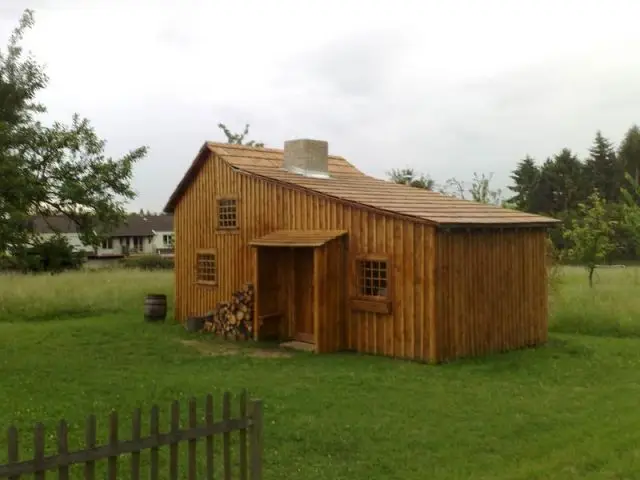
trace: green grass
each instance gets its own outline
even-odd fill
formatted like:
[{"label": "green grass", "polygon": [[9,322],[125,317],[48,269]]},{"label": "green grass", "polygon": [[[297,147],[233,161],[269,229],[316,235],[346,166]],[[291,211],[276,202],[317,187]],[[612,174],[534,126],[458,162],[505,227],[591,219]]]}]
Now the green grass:
[{"label": "green grass", "polygon": [[[69,420],[73,447],[82,446],[84,417],[90,413],[98,414],[101,439],[106,440],[106,417],[115,408],[123,417],[122,439],[128,435],[128,412],[141,406],[146,414],[154,402],[162,407],[163,428],[167,426],[169,401],[214,393],[218,399],[222,391],[248,388],[252,396],[265,400],[265,478],[308,479],[585,479],[640,478],[640,341],[634,317],[640,310],[634,269],[601,271],[599,283],[590,291],[583,270],[568,268],[552,297],[551,341],[548,346],[435,367],[384,358],[347,354],[317,356],[301,353],[289,358],[259,358],[248,355],[206,356],[179,341],[189,337],[179,326],[145,324],[141,317],[143,295],[152,291],[172,295],[171,274],[130,272],[79,273],[36,277],[0,277],[0,426],[16,424],[24,435],[21,439],[25,453],[33,443],[26,433],[36,421],[44,420],[50,449],[54,449],[53,428],[60,417]],[[0,463],[7,459],[5,439],[0,436]]]},{"label": "green grass", "polygon": [[620,337],[640,337],[640,267],[622,268],[605,268],[596,270],[594,278],[594,288],[589,288],[586,269],[577,267],[567,267],[562,270],[557,284],[552,290],[550,328],[553,332],[576,333],[588,335]]}]

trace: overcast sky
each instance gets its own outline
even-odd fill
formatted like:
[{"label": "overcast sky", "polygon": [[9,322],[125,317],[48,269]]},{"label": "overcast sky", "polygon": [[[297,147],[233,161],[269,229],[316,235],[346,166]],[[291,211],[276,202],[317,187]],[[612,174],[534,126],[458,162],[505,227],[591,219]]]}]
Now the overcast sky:
[{"label": "overcast sky", "polygon": [[204,140],[225,140],[217,125],[221,121],[236,131],[251,123],[251,138],[280,149],[286,139],[302,137],[328,140],[331,153],[344,156],[364,172],[381,178],[390,168],[411,166],[442,182],[453,176],[469,181],[474,171],[494,174],[495,186],[506,187],[516,162],[528,153],[540,160],[566,146],[584,155],[598,129],[617,143],[631,123],[640,122],[640,0],[370,0],[253,0],[218,1],[214,0],[0,0],[0,35],[3,48],[24,7],[36,10],[36,23],[24,43],[45,66],[52,81],[40,99],[47,104],[51,118],[67,122],[75,111],[92,120],[99,135],[108,140],[108,153],[116,156],[142,144],[150,146],[149,157],[137,166],[134,183],[139,196],[130,208],[161,209]]}]

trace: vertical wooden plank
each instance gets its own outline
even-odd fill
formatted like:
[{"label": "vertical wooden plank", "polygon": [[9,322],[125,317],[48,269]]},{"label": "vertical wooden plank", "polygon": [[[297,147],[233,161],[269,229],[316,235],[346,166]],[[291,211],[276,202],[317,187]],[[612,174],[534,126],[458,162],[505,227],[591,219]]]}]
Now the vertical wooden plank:
[{"label": "vertical wooden plank", "polygon": [[404,252],[403,229],[404,220],[394,219],[393,226],[393,254],[392,265],[393,281],[392,289],[394,305],[393,306],[394,328],[394,351],[393,355],[396,357],[406,357],[405,318],[404,314],[405,306],[404,287],[405,283],[403,267]]},{"label": "vertical wooden plank", "polygon": [[42,464],[44,458],[45,446],[45,436],[44,425],[41,423],[37,423],[34,429],[34,456],[36,471],[34,475],[34,479],[39,480],[44,480],[46,475],[45,471]]},{"label": "vertical wooden plank", "polygon": [[[206,436],[205,444],[206,456],[206,480],[213,480],[214,476],[214,434],[210,434]],[[206,396],[205,407],[205,422],[207,427],[211,428],[214,423],[214,413],[213,396],[210,394]]]},{"label": "vertical wooden plank", "polygon": [[[137,443],[140,442],[141,436],[141,416],[142,414],[140,408],[138,408],[133,411],[132,420],[132,441]],[[131,480],[140,480],[140,450],[131,453]]]},{"label": "vertical wooden plank", "polygon": [[[375,324],[376,322],[376,353],[384,355],[387,355],[388,347],[387,348],[388,324],[390,319],[390,315],[376,315]],[[387,218],[381,215],[377,217],[374,239],[375,251],[381,254],[390,253],[385,247],[386,235],[386,228]]]},{"label": "vertical wooden plank", "polygon": [[[150,414],[150,435],[155,441],[157,446],[157,440],[160,432],[159,423],[159,408],[157,405],[153,405]],[[150,480],[159,480],[159,448],[155,446],[150,449]]]},{"label": "vertical wooden plank", "polygon": [[[223,434],[223,457],[224,479],[227,480],[231,480],[232,476],[231,467],[231,453],[230,448],[231,432],[226,430]],[[225,422],[225,428],[231,417],[231,410],[230,393],[226,391],[223,396],[223,410],[222,414],[223,418],[223,422]]]},{"label": "vertical wooden plank", "polygon": [[[169,448],[170,452],[169,479],[173,480],[178,480],[178,452],[179,442],[173,437]],[[172,435],[177,435],[180,425],[180,408],[179,401],[176,400],[171,403],[171,420],[170,431]]]},{"label": "vertical wooden plank", "polygon": [[252,401],[251,415],[252,419],[250,454],[251,452],[251,480],[262,480],[262,472],[263,438],[262,434],[263,422],[263,412],[262,401]]},{"label": "vertical wooden plank", "polygon": [[[193,439],[188,441],[188,480],[196,480],[197,472],[197,439]],[[197,428],[197,406],[195,398],[190,398],[188,406],[188,421],[189,429],[193,429]]]},{"label": "vertical wooden plank", "polygon": [[437,244],[436,230],[432,227],[428,227],[425,234],[427,239],[425,263],[425,283],[427,290],[426,308],[428,337],[428,342],[425,346],[426,349],[425,356],[432,364],[437,362],[436,350],[437,340],[437,319],[440,314],[436,305],[440,286],[435,277],[439,271],[438,267]]},{"label": "vertical wooden plank", "polygon": [[416,334],[416,330],[415,326],[417,321],[415,314],[415,294],[416,276],[414,268],[416,257],[414,238],[415,232],[414,223],[407,221],[403,221],[403,246],[402,271],[404,306],[403,310],[404,322],[404,356],[412,359],[416,358],[415,342]]},{"label": "vertical wooden plank", "polygon": [[[16,427],[12,426],[8,428],[7,435],[7,442],[8,454],[7,456],[9,465],[19,462],[19,445],[18,432]],[[15,476],[8,477],[8,480],[19,480],[21,476],[17,475]]]},{"label": "vertical wooden plank", "polygon": [[345,321],[345,344],[348,349],[356,349],[355,329],[355,325],[358,319],[358,314],[349,308],[348,299],[356,293],[356,284],[355,264],[352,257],[358,252],[357,238],[358,232],[353,228],[354,222],[352,215],[352,207],[345,207],[344,222],[343,227],[349,232],[347,245],[345,254],[346,276],[346,286],[345,290],[346,294],[345,309],[346,314]]},{"label": "vertical wooden plank", "polygon": [[112,450],[112,454],[108,457],[107,464],[107,476],[109,480],[117,480],[118,475],[117,470],[117,464],[118,456],[113,453],[117,448],[118,444],[118,415],[116,411],[110,413],[109,422],[109,445]]},{"label": "vertical wooden plank", "polygon": [[315,353],[323,353],[325,349],[324,334],[325,325],[320,325],[320,315],[321,309],[320,302],[326,299],[320,297],[320,293],[322,289],[322,284],[324,276],[327,272],[321,271],[323,263],[321,258],[324,254],[322,246],[313,249],[312,295],[312,318],[315,341]]},{"label": "vertical wooden plank", "polygon": [[[95,415],[91,415],[86,419],[85,434],[85,439],[86,449],[88,450],[92,449],[96,447],[96,436],[97,424]],[[95,480],[95,461],[86,461],[84,468],[84,476],[85,480]]]},{"label": "vertical wooden plank", "polygon": [[[247,455],[247,432],[246,428],[241,428],[239,431],[239,446],[240,468],[240,480],[247,480],[248,476]],[[248,395],[246,390],[242,390],[240,397],[240,403],[239,407],[241,420],[246,420],[247,418]]]},{"label": "vertical wooden plank", "polygon": [[69,480],[69,467],[66,462],[69,451],[68,446],[68,427],[65,420],[60,420],[57,430],[57,446],[59,459],[58,474],[58,480]]},{"label": "vertical wooden plank", "polygon": [[252,251],[252,264],[253,274],[254,296],[253,323],[254,335],[254,341],[259,341],[259,327],[260,329],[259,321],[260,309],[259,305],[260,297],[259,266],[260,251],[259,247],[251,247]]},{"label": "vertical wooden plank", "polygon": [[424,225],[416,225],[414,229],[413,248],[414,252],[413,259],[415,263],[415,279],[414,284],[406,287],[412,289],[414,297],[414,312],[412,320],[414,327],[414,359],[425,360],[423,355],[425,335],[425,328],[424,328],[426,317],[424,309],[424,299],[427,293],[424,283],[425,248]]},{"label": "vertical wooden plank", "polygon": [[[383,353],[387,356],[395,356],[395,331],[397,304],[397,299],[395,291],[395,276],[391,275],[389,279],[389,290],[392,295],[392,314],[386,317],[384,325],[385,335],[385,343]],[[389,252],[392,264],[390,266],[391,270],[389,273],[393,274],[393,266],[395,263],[394,224],[397,220],[387,216],[384,223],[385,229],[384,248],[383,252]]]}]

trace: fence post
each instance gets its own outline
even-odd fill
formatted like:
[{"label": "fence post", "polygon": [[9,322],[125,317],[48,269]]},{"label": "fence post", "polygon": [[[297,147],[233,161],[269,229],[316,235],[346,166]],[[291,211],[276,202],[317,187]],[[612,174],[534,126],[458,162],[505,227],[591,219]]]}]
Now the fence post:
[{"label": "fence post", "polygon": [[262,434],[263,422],[263,408],[262,401],[258,400],[252,401],[252,411],[251,415],[252,421],[252,426],[250,434],[251,464],[251,480],[262,480],[262,466],[263,444]]},{"label": "fence post", "polygon": [[[8,429],[8,461],[9,461],[8,465],[19,462],[19,454],[18,433],[17,429],[13,426]],[[20,476],[18,475],[9,477],[9,480],[19,480]]]}]

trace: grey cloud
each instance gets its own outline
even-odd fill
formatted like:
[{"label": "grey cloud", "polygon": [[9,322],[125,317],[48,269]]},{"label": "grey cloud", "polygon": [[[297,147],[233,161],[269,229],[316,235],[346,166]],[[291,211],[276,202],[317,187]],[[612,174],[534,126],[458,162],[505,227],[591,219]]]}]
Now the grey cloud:
[{"label": "grey cloud", "polygon": [[156,39],[160,44],[171,47],[181,49],[185,49],[195,44],[196,38],[187,30],[176,28],[176,26],[172,24],[166,24],[160,28],[156,35]]},{"label": "grey cloud", "polygon": [[281,80],[285,85],[305,80],[325,86],[334,94],[355,97],[368,97],[382,90],[389,79],[393,77],[394,64],[407,44],[403,35],[397,31],[387,30],[370,30],[335,39],[319,48],[291,57],[281,65]]}]

